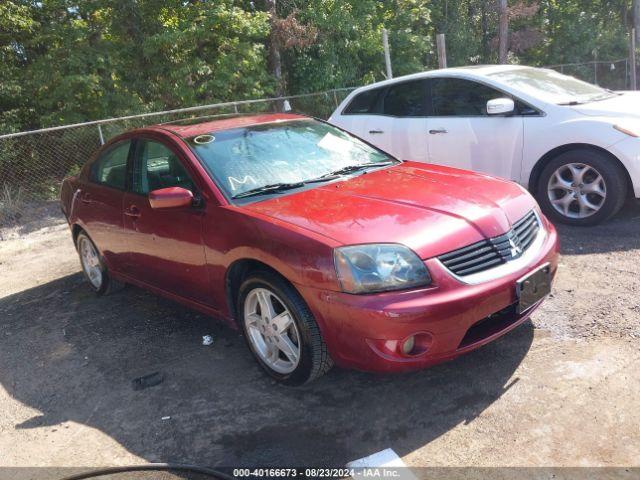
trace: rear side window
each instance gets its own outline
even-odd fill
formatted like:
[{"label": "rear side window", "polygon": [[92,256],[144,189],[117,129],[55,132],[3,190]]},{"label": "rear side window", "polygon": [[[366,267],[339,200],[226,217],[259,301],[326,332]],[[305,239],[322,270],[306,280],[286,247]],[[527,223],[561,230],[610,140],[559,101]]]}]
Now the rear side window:
[{"label": "rear side window", "polygon": [[383,114],[388,115],[402,117],[415,117],[427,115],[426,84],[425,80],[417,80],[415,81],[405,82],[389,87],[384,100]]},{"label": "rear side window", "polygon": [[96,161],[93,166],[91,179],[95,182],[124,191],[126,185],[127,167],[127,161],[131,143],[130,139],[114,145],[101,155]]},{"label": "rear side window", "polygon": [[382,90],[380,89],[371,89],[373,90],[368,90],[356,95],[349,105],[345,109],[343,113],[346,114],[370,114],[375,112],[379,96]]},{"label": "rear side window", "polygon": [[146,194],[154,190],[171,187],[181,187],[193,192],[195,191],[193,183],[176,154],[166,146],[158,142],[147,140],[140,140],[136,149],[136,160],[134,163],[134,172],[132,189],[135,193]]},{"label": "rear side window", "polygon": [[488,86],[475,82],[461,79],[449,78],[431,79],[431,99],[433,116],[462,116],[466,117],[477,116],[488,116],[486,107],[488,100],[504,97],[506,95]]}]

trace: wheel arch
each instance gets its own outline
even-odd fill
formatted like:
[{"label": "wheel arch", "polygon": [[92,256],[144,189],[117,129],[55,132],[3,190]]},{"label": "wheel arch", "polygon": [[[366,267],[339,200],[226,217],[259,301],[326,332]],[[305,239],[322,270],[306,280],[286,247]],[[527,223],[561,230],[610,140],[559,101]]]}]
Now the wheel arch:
[{"label": "wheel arch", "polygon": [[82,232],[84,232],[88,237],[88,235],[84,229],[78,224],[74,224],[71,228],[72,232],[72,237],[74,245],[74,247],[77,243],[77,241],[78,235]]},{"label": "wheel arch", "polygon": [[544,154],[536,163],[530,174],[528,182],[528,189],[533,195],[537,194],[537,185],[541,174],[548,163],[558,156],[569,151],[580,150],[589,150],[603,154],[613,160],[624,173],[625,178],[627,185],[627,195],[633,195],[633,183],[626,167],[616,156],[609,151],[601,147],[592,144],[580,143],[572,143],[559,146]]},{"label": "wheel arch", "polygon": [[272,273],[278,276],[294,288],[294,284],[275,268],[262,261],[252,258],[242,258],[236,260],[230,264],[225,273],[225,294],[228,308],[230,314],[233,319],[237,319],[237,296],[243,280],[250,274],[257,271],[264,271]]}]

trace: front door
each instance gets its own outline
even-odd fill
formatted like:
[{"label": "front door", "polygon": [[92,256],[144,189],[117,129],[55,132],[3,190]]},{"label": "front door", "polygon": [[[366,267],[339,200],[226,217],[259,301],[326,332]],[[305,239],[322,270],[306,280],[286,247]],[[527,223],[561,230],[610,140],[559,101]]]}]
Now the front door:
[{"label": "front door", "polygon": [[428,119],[428,142],[429,162],[485,173],[512,180],[519,180],[522,160],[523,140],[523,118],[517,111],[514,115],[502,116],[488,116],[486,106],[489,100],[506,96],[507,95],[480,83],[456,78],[435,78],[430,81],[430,115]]},{"label": "front door", "polygon": [[204,251],[202,231],[203,207],[192,206],[172,209],[152,209],[147,196],[151,191],[169,187],[183,187],[197,194],[196,186],[184,166],[177,150],[157,140],[147,139],[137,139],[133,161],[131,188],[124,196],[124,227],[129,241],[129,258],[132,276],[152,286],[204,304],[211,304],[211,298]]}]

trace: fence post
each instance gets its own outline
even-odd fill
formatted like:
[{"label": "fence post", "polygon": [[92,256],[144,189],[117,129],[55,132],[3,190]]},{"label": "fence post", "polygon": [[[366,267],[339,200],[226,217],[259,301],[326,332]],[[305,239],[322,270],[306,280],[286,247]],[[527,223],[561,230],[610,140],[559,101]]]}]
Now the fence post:
[{"label": "fence post", "polygon": [[636,76],[637,72],[636,67],[636,31],[633,27],[631,31],[630,46],[630,68],[631,74],[630,78],[631,82],[631,90],[637,90],[637,81]]},{"label": "fence post", "polygon": [[593,66],[594,64],[594,84],[597,85],[598,83],[597,66],[598,65],[597,61],[594,61]]},{"label": "fence post", "polygon": [[436,37],[437,52],[438,58],[438,64],[440,69],[447,68],[446,47],[445,34],[437,34]]},{"label": "fence post", "polygon": [[101,124],[98,124],[98,129],[100,141],[101,145],[105,145],[103,144],[105,143],[103,133],[101,128]]},{"label": "fence post", "polygon": [[383,29],[382,32],[383,47],[384,51],[384,55],[386,70],[386,75],[387,79],[393,78],[391,63],[389,46],[388,41],[388,33],[386,29]]},{"label": "fence post", "polygon": [[340,105],[339,104],[337,96],[335,88],[333,91],[333,95],[335,104],[335,108],[336,108]]}]

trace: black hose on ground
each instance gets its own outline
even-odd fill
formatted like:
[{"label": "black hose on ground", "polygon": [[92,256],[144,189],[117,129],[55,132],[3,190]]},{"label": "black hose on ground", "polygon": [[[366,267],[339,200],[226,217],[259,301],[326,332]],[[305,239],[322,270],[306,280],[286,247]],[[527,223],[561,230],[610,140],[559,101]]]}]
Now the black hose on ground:
[{"label": "black hose on ground", "polygon": [[109,467],[93,470],[65,477],[60,480],[83,480],[102,476],[143,471],[164,471],[187,472],[195,473],[205,475],[215,479],[226,480],[231,480],[235,478],[230,475],[211,468],[185,464],[161,463],[150,463],[137,465]]}]

